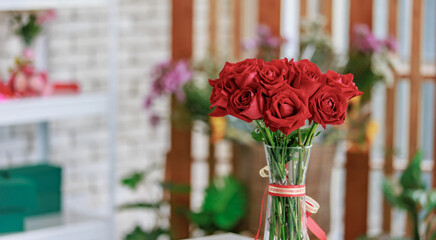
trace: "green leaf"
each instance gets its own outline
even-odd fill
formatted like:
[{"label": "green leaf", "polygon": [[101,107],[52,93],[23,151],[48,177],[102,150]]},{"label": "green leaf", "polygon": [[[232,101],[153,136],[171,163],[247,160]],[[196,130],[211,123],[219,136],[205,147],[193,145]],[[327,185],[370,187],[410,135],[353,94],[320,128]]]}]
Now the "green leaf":
[{"label": "green leaf", "polygon": [[206,190],[206,196],[202,207],[202,211],[196,215],[197,219],[191,218],[193,220],[202,220],[198,217],[210,216],[208,220],[204,220],[200,222],[195,222],[199,227],[207,231],[211,231],[210,222],[208,221],[212,221],[213,227],[216,230],[231,231],[246,213],[246,200],[245,190],[241,184],[232,177],[226,177],[214,181]]},{"label": "green leaf", "polygon": [[121,211],[122,210],[129,209],[139,208],[152,209],[158,209],[162,204],[162,202],[153,203],[139,202],[138,203],[134,203],[124,204],[120,206]]},{"label": "green leaf", "polygon": [[383,190],[384,195],[389,204],[395,207],[402,208],[400,209],[405,209],[408,207],[402,203],[400,197],[398,196],[402,193],[398,192],[400,191],[399,186],[398,186],[391,181],[386,179],[383,182],[382,188]]},{"label": "green leaf", "polygon": [[257,130],[255,130],[251,132],[251,135],[254,140],[259,142],[263,142],[263,137],[261,133]]},{"label": "green leaf", "polygon": [[150,231],[145,231],[141,228],[142,227],[136,226],[134,230],[132,232],[125,236],[124,240],[156,240],[162,235],[169,235],[170,233],[168,229],[158,228],[153,229]]},{"label": "green leaf", "polygon": [[425,186],[421,178],[422,172],[421,174],[421,169],[420,164],[421,166],[422,153],[418,152],[413,158],[411,162],[404,172],[403,173],[400,179],[400,183],[403,188],[406,189],[425,189]]},{"label": "green leaf", "polygon": [[136,189],[139,183],[143,180],[144,176],[144,173],[142,172],[138,172],[131,174],[132,175],[125,177],[127,178],[122,179],[122,183],[123,185],[128,187],[132,189]]}]

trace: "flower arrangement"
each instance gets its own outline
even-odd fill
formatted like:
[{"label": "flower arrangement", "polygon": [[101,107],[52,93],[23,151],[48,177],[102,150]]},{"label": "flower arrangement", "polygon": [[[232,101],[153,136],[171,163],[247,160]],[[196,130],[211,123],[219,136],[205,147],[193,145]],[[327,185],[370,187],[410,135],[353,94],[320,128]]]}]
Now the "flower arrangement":
[{"label": "flower arrangement", "polygon": [[52,10],[38,12],[37,13],[33,12],[28,15],[24,15],[20,14],[14,16],[11,22],[11,24],[15,30],[14,31],[16,35],[20,37],[24,44],[28,47],[32,46],[33,43],[37,36],[41,33],[43,29],[43,25],[49,22],[54,20],[56,17],[56,11]]},{"label": "flower arrangement", "polygon": [[[264,142],[268,166],[268,174],[261,174],[269,177],[268,200],[269,204],[266,223],[265,239],[307,239],[306,220],[306,203],[304,181],[312,142],[317,133],[317,126],[338,125],[344,123],[348,101],[353,98],[362,94],[355,85],[352,74],[342,75],[332,71],[322,73],[318,67],[308,60],[296,61],[285,59],[266,61],[258,59],[248,59],[235,63],[226,63],[218,78],[209,82],[213,89],[210,98],[211,108],[215,108],[209,116],[218,117],[230,115],[248,122],[254,121],[257,125],[257,129],[251,134],[256,140]],[[310,127],[304,128],[308,120]]]},{"label": "flower arrangement", "polygon": [[367,25],[356,25],[353,30],[353,33],[351,39],[351,46],[348,55],[348,61],[344,68],[343,72],[352,72],[356,79],[355,83],[357,87],[366,93],[361,100],[363,105],[371,99],[371,89],[379,82],[383,82],[389,84],[393,82],[393,74],[390,65],[389,53],[395,52],[397,47],[395,39],[391,37],[384,39],[377,39],[373,34]]},{"label": "flower arrangement", "polygon": [[372,96],[371,92],[375,85],[381,83],[389,86],[394,82],[393,72],[391,66],[391,53],[396,52],[396,41],[391,37],[384,39],[377,39],[367,25],[356,25],[353,30],[353,34],[351,38],[351,46],[348,55],[348,60],[342,72],[351,72],[355,77],[355,82],[357,87],[365,93],[362,97],[354,100],[349,108],[348,135],[348,139],[354,149],[367,151],[377,130],[377,123],[371,120],[371,110],[369,104]]},{"label": "flower arrangement", "polygon": [[[146,109],[150,110],[156,100],[165,96],[174,96],[175,101],[178,105],[179,109],[185,113],[182,114],[173,114],[175,118],[185,115],[183,120],[200,120],[207,121],[210,104],[208,100],[210,93],[210,86],[203,86],[194,81],[195,70],[188,61],[180,60],[175,62],[165,61],[157,64],[153,69],[151,75],[153,79],[150,93],[148,95],[145,100],[144,105]],[[162,117],[155,113],[151,113],[150,123],[153,125],[157,125]]]},{"label": "flower arrangement", "polygon": [[23,56],[17,57],[15,60],[15,66],[9,69],[9,79],[5,82],[0,82],[0,95],[3,100],[13,98],[26,97],[39,96],[44,94],[48,89],[48,84],[47,73],[44,71],[38,71],[35,67],[33,63],[32,55],[28,51],[24,51]]},{"label": "flower arrangement", "polygon": [[46,71],[37,69],[34,64],[34,50],[31,48],[35,40],[43,30],[43,25],[55,19],[57,13],[53,10],[47,10],[49,11],[33,12],[26,14],[16,14],[11,20],[11,25],[15,33],[21,40],[24,43],[25,47],[21,55],[15,58],[15,65],[9,69],[9,77],[4,81],[0,81],[0,99],[5,100],[13,98],[28,97],[47,95],[60,92],[64,92],[68,93],[73,92],[78,92],[78,85],[75,83],[58,83],[49,85]]}]

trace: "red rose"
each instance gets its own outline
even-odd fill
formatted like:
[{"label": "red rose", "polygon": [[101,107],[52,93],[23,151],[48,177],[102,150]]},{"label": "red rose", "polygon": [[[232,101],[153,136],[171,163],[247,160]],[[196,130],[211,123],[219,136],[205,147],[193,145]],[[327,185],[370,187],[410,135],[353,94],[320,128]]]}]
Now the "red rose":
[{"label": "red rose", "polygon": [[324,85],[310,98],[309,103],[309,109],[312,115],[312,117],[308,120],[321,124],[325,129],[327,124],[334,125],[339,125],[343,123],[345,119],[346,112],[347,106],[347,98],[342,92],[340,88],[333,87],[326,85]]},{"label": "red rose", "polygon": [[210,115],[214,117],[218,117],[227,115],[227,110],[226,112],[227,107],[230,97],[236,89],[236,85],[232,79],[219,79],[221,78],[213,80],[209,79],[209,84],[213,87],[212,92],[210,99],[211,106],[210,108],[216,107],[215,109]]},{"label": "red rose", "polygon": [[224,77],[229,78],[233,78],[236,84],[239,89],[249,86],[255,88],[257,84],[258,80],[258,75],[259,69],[263,64],[263,60],[259,60],[254,58],[255,59],[247,59],[243,61],[233,64],[225,64],[228,66],[225,72],[221,74]]},{"label": "red rose", "polygon": [[274,91],[282,86],[286,83],[285,79],[288,73],[287,60],[286,58],[281,60],[273,60],[264,64],[260,70],[259,75],[260,76],[259,81],[260,85],[263,87],[264,91],[267,96],[271,96]]},{"label": "red rose", "polygon": [[275,95],[270,99],[269,108],[266,110],[264,118],[265,125],[275,132],[275,131],[279,130],[287,135],[301,127],[305,125],[305,120],[312,116],[311,115],[307,107],[307,97],[304,96],[303,92],[288,86],[276,90]]},{"label": "red rose", "polygon": [[258,90],[250,87],[247,87],[242,89],[238,89],[231,95],[228,107],[227,112],[231,115],[247,122],[251,122],[253,120],[257,120],[262,118],[264,110],[265,100],[262,95]]},{"label": "red rose", "polygon": [[360,92],[357,87],[353,81],[354,76],[351,73],[343,75],[330,70],[329,69],[325,75],[324,73],[325,83],[328,85],[332,87],[339,87],[347,99],[348,100],[356,96],[363,94],[363,92]]},{"label": "red rose", "polygon": [[320,80],[322,74],[319,68],[313,63],[306,59],[296,62],[292,60],[288,63],[289,69],[289,82],[290,86],[300,90],[304,91],[309,98],[321,87],[322,83]]}]

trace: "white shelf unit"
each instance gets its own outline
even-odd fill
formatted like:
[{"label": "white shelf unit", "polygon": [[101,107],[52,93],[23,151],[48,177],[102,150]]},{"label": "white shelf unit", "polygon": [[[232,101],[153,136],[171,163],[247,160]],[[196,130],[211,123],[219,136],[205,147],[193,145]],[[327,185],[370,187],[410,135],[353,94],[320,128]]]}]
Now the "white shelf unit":
[{"label": "white shelf unit", "polygon": [[88,7],[92,7],[107,6],[108,0],[2,0],[0,3],[0,11],[29,11],[49,9],[62,9],[69,8]]},{"label": "white shelf unit", "polygon": [[0,0],[0,12],[23,11],[35,11],[49,9],[82,8],[93,7],[108,7],[108,19],[109,27],[108,31],[109,59],[108,69],[109,75],[107,92],[100,93],[18,99],[0,102],[0,127],[34,123],[38,124],[37,133],[38,146],[42,149],[43,160],[48,154],[49,134],[48,130],[50,122],[81,117],[100,115],[107,117],[108,122],[109,150],[108,158],[109,170],[109,208],[106,217],[99,218],[91,217],[84,217],[55,221],[51,220],[47,221],[44,216],[33,218],[33,222],[38,223],[29,231],[0,235],[0,240],[78,240],[110,240],[115,239],[114,215],[115,211],[115,194],[116,144],[117,124],[116,120],[117,92],[117,50],[118,46],[117,37],[117,12],[118,0]]},{"label": "white shelf unit", "polygon": [[85,94],[61,96],[41,97],[33,98],[15,99],[0,103],[0,126],[8,126],[22,124],[34,123],[74,118],[92,115],[99,115],[107,113],[108,103],[108,96],[104,92],[99,94]]}]

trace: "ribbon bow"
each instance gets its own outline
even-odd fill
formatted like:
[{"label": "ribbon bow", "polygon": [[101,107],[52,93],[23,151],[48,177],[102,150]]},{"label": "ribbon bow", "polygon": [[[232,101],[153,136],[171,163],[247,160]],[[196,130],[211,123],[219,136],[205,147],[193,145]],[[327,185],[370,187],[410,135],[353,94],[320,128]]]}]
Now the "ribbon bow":
[{"label": "ribbon bow", "polygon": [[[269,186],[265,189],[262,201],[259,223],[259,227],[256,235],[254,240],[258,239],[262,222],[262,217],[264,201],[266,193],[271,196],[290,197],[300,197],[305,196],[306,210],[307,223],[307,227],[318,239],[323,240],[327,240],[326,234],[319,226],[310,216],[316,213],[320,207],[320,206],[315,200],[310,197],[305,195],[305,185],[279,185],[269,184]],[[267,177],[270,175],[267,173],[268,169],[267,166],[258,171],[261,177]]]}]

